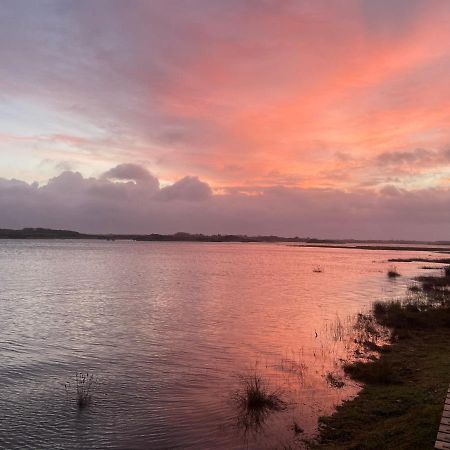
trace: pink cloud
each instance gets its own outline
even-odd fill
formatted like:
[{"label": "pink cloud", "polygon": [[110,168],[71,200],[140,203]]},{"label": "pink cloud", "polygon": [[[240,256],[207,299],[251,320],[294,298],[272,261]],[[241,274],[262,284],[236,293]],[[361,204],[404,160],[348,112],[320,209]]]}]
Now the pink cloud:
[{"label": "pink cloud", "polygon": [[386,238],[409,239],[447,239],[450,222],[450,190],[442,188],[408,191],[391,186],[384,187],[381,191],[366,189],[350,192],[333,189],[305,189],[294,187],[284,187],[260,188],[252,192],[236,189],[220,194],[214,194],[208,184],[195,177],[185,177],[162,189],[139,181],[118,182],[103,178],[85,178],[78,172],[65,171],[42,186],[15,180],[0,179],[0,228],[20,228],[28,226],[72,229],[85,232],[158,233],[171,233],[179,231],[211,233],[273,234],[290,236],[345,237],[379,239]]},{"label": "pink cloud", "polygon": [[[9,102],[0,112],[5,119],[0,124],[0,174],[31,180],[55,176],[55,180],[33,191],[39,197],[72,195],[65,188],[75,192],[74,205],[94,205],[94,198],[102,198],[109,215],[122,214],[114,223],[125,224],[124,210],[139,202],[133,196],[148,199],[152,222],[130,213],[139,224],[158,225],[158,207],[164,209],[162,223],[179,214],[179,208],[206,208],[210,222],[222,217],[225,227],[245,228],[249,225],[292,231],[281,223],[307,222],[272,204],[275,186],[289,186],[289,195],[323,203],[310,210],[325,229],[323,205],[337,205],[351,215],[344,204],[377,206],[380,201],[383,215],[389,204],[387,194],[377,194],[388,185],[398,189],[405,204],[419,202],[419,193],[435,198],[438,204],[448,185],[450,162],[445,156],[450,141],[450,49],[450,3],[436,0],[265,1],[260,2],[197,0],[194,7],[182,2],[98,0],[92,3],[51,1],[32,5],[13,1],[0,17],[0,56],[5,63],[0,70],[0,95]],[[74,167],[94,178],[58,174],[58,164]],[[258,212],[258,225],[246,214],[237,219],[245,207]],[[274,223],[265,211],[278,211],[280,222]],[[128,199],[120,208],[110,198]],[[53,167],[44,166],[40,162],[54,160]],[[159,189],[158,178],[170,186]],[[51,191],[60,182],[60,193]],[[49,204],[41,209],[51,215]],[[154,176],[141,167],[151,167]],[[116,166],[101,177],[107,167]],[[172,211],[166,204],[178,205]],[[184,175],[195,174],[202,180]]]}]

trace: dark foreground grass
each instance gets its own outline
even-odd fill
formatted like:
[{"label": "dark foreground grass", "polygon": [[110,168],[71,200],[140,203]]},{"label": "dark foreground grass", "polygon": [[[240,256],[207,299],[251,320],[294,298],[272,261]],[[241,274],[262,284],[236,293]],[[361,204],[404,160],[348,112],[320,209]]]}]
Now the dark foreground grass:
[{"label": "dark foreground grass", "polygon": [[378,322],[392,329],[393,342],[389,351],[382,352],[377,360],[366,363],[358,362],[346,365],[344,369],[354,379],[364,383],[363,389],[355,399],[346,402],[330,417],[321,417],[320,422],[320,434],[317,442],[310,446],[317,449],[375,450],[422,450],[433,449],[450,379],[450,292],[442,289],[450,285],[450,277],[421,279],[427,290],[436,285],[435,290],[427,291],[426,299],[414,300],[374,305],[374,315]]}]

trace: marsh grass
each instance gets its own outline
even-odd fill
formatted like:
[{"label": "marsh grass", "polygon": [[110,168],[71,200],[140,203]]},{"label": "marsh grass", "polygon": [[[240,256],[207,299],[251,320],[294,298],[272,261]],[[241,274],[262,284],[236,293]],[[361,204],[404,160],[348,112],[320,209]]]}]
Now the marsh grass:
[{"label": "marsh grass", "polygon": [[346,374],[351,376],[354,380],[366,383],[375,384],[396,384],[400,383],[400,379],[389,360],[382,358],[369,363],[359,361],[344,365],[344,370]]},{"label": "marsh grass", "polygon": [[411,284],[408,286],[408,290],[411,292],[420,292],[421,289],[420,288],[417,284]]},{"label": "marsh grass", "polygon": [[304,432],[304,429],[299,425],[297,421],[294,420],[291,428],[293,431],[295,435],[296,435],[300,434]]},{"label": "marsh grass", "polygon": [[317,442],[310,443],[312,448],[333,450],[362,449],[433,449],[450,377],[450,280],[444,273],[444,277],[420,277],[421,291],[412,293],[405,299],[386,302],[374,302],[372,315],[379,326],[390,330],[391,344],[388,351],[381,347],[377,357],[370,361],[350,361],[345,363],[343,368],[346,374],[355,380],[365,384],[356,398],[341,405],[332,416],[320,418],[320,434]]},{"label": "marsh grass", "polygon": [[245,433],[250,430],[255,431],[259,431],[262,427],[267,419],[272,413],[282,411],[287,408],[287,403],[283,400],[281,391],[270,389],[266,381],[263,380],[262,377],[255,373],[255,374],[240,377],[240,389],[234,395],[234,401],[237,407],[238,414],[237,419],[238,427],[244,429]]},{"label": "marsh grass", "polygon": [[308,369],[308,366],[298,358],[294,359],[294,358],[285,357],[281,359],[279,366],[278,364],[275,368],[285,373],[293,375],[301,381],[303,380]]},{"label": "marsh grass", "polygon": [[98,379],[92,373],[88,372],[76,372],[73,380],[71,383],[70,381],[65,384],[65,388],[66,392],[68,398],[74,399],[77,406],[80,410],[86,408],[91,403],[93,395],[95,389],[98,384]]},{"label": "marsh grass", "polygon": [[345,383],[342,378],[338,375],[331,372],[328,372],[325,378],[329,386],[336,389],[340,389],[344,387]]},{"label": "marsh grass", "polygon": [[396,278],[400,276],[401,276],[399,272],[398,271],[396,266],[393,265],[388,269],[387,274],[388,278]]},{"label": "marsh grass", "polygon": [[243,389],[237,393],[237,399],[240,406],[247,410],[258,410],[267,409],[273,411],[279,411],[286,408],[286,403],[282,400],[278,391],[271,391],[263,380],[259,375],[255,374],[250,376],[242,378]]},{"label": "marsh grass", "polygon": [[450,278],[450,266],[447,266],[443,268],[444,272],[444,276],[447,278]]}]

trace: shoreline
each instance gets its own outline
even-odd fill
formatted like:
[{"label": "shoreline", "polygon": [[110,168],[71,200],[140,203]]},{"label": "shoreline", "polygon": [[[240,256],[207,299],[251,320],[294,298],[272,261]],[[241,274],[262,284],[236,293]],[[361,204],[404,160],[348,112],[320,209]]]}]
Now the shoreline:
[{"label": "shoreline", "polygon": [[[443,243],[441,247],[434,247],[400,246],[378,245],[351,245],[353,244],[345,245],[319,244],[307,244],[303,245],[292,245],[292,247],[320,248],[352,249],[361,250],[367,250],[390,251],[423,251],[450,254],[450,247]],[[407,261],[402,260],[399,262],[409,262],[409,260]]]},{"label": "shoreline", "polygon": [[354,399],[344,401],[333,414],[319,419],[319,432],[315,441],[309,443],[309,448],[320,450],[377,450],[381,448],[386,450],[411,449],[430,450],[434,448],[446,395],[450,381],[450,271],[447,267],[442,277],[420,277],[421,288],[409,298],[402,301],[380,302],[374,303],[372,314],[378,324],[391,330],[390,344],[377,349],[379,357],[367,362],[357,361],[344,365],[344,370],[351,379],[362,384],[362,389]]},{"label": "shoreline", "polygon": [[284,244],[295,247],[361,249],[368,250],[397,250],[450,252],[450,241],[387,240],[333,239],[320,239],[308,237],[287,237],[275,235],[254,235],[221,233],[211,234],[180,232],[169,234],[152,233],[148,234],[136,233],[82,233],[70,230],[41,228],[24,228],[22,229],[0,229],[0,240],[5,239],[13,240],[17,239],[32,240],[52,239],[75,240],[83,239],[112,241],[119,240],[129,240],[143,242],[207,242],[218,243],[222,242],[251,243],[267,243]]}]

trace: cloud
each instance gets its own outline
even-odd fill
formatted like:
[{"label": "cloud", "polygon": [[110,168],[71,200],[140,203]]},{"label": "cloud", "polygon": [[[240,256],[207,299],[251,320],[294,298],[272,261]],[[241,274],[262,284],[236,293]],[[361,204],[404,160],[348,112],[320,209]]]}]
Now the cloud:
[{"label": "cloud", "polygon": [[[195,173],[217,187],[270,185],[272,174],[286,174],[296,186],[354,188],[366,180],[370,167],[354,170],[382,153],[376,169],[381,185],[395,163],[395,152],[406,162],[405,148],[441,148],[448,143],[450,43],[450,2],[418,0],[268,2],[197,0],[194,7],[187,2],[98,0],[94,2],[57,1],[31,2],[16,0],[0,11],[0,52],[5,63],[0,70],[1,101],[0,152],[8,153],[8,158],[0,158],[0,173],[29,180],[44,176],[39,168],[32,170],[32,163],[44,159],[71,161],[71,168],[98,173],[121,160],[139,161],[156,169],[166,179],[177,179],[188,173]],[[340,171],[353,176],[337,177],[328,156],[337,154]],[[434,178],[428,177],[428,186],[437,185]],[[238,160],[239,170],[230,170]]]},{"label": "cloud", "polygon": [[376,157],[377,162],[381,165],[395,165],[410,164],[421,163],[421,164],[439,161],[441,159],[439,154],[440,153],[425,149],[420,148],[410,151],[384,152]]},{"label": "cloud", "polygon": [[138,182],[143,182],[148,185],[152,185],[156,190],[159,186],[159,180],[151,174],[147,169],[139,165],[131,163],[123,163],[125,164],[120,164],[107,171],[103,173],[102,178],[106,179],[121,180],[132,180]]},{"label": "cloud", "polygon": [[230,190],[223,194],[213,194],[209,185],[195,177],[185,177],[169,186],[155,190],[152,184],[130,181],[116,181],[104,178],[85,177],[79,172],[64,171],[41,186],[17,180],[0,179],[0,228],[44,227],[71,229],[84,232],[114,233],[171,233],[179,231],[213,233],[274,234],[292,236],[312,236],[328,238],[344,238],[449,239],[450,219],[450,190],[442,188],[424,189],[409,191],[387,185],[383,190],[362,189],[350,192],[333,189],[304,189],[290,186],[262,187],[252,192]]},{"label": "cloud", "polygon": [[165,187],[160,191],[159,196],[161,199],[168,200],[179,200],[196,201],[208,199],[212,194],[212,190],[208,184],[199,180],[198,177],[187,176],[169,186]]}]

